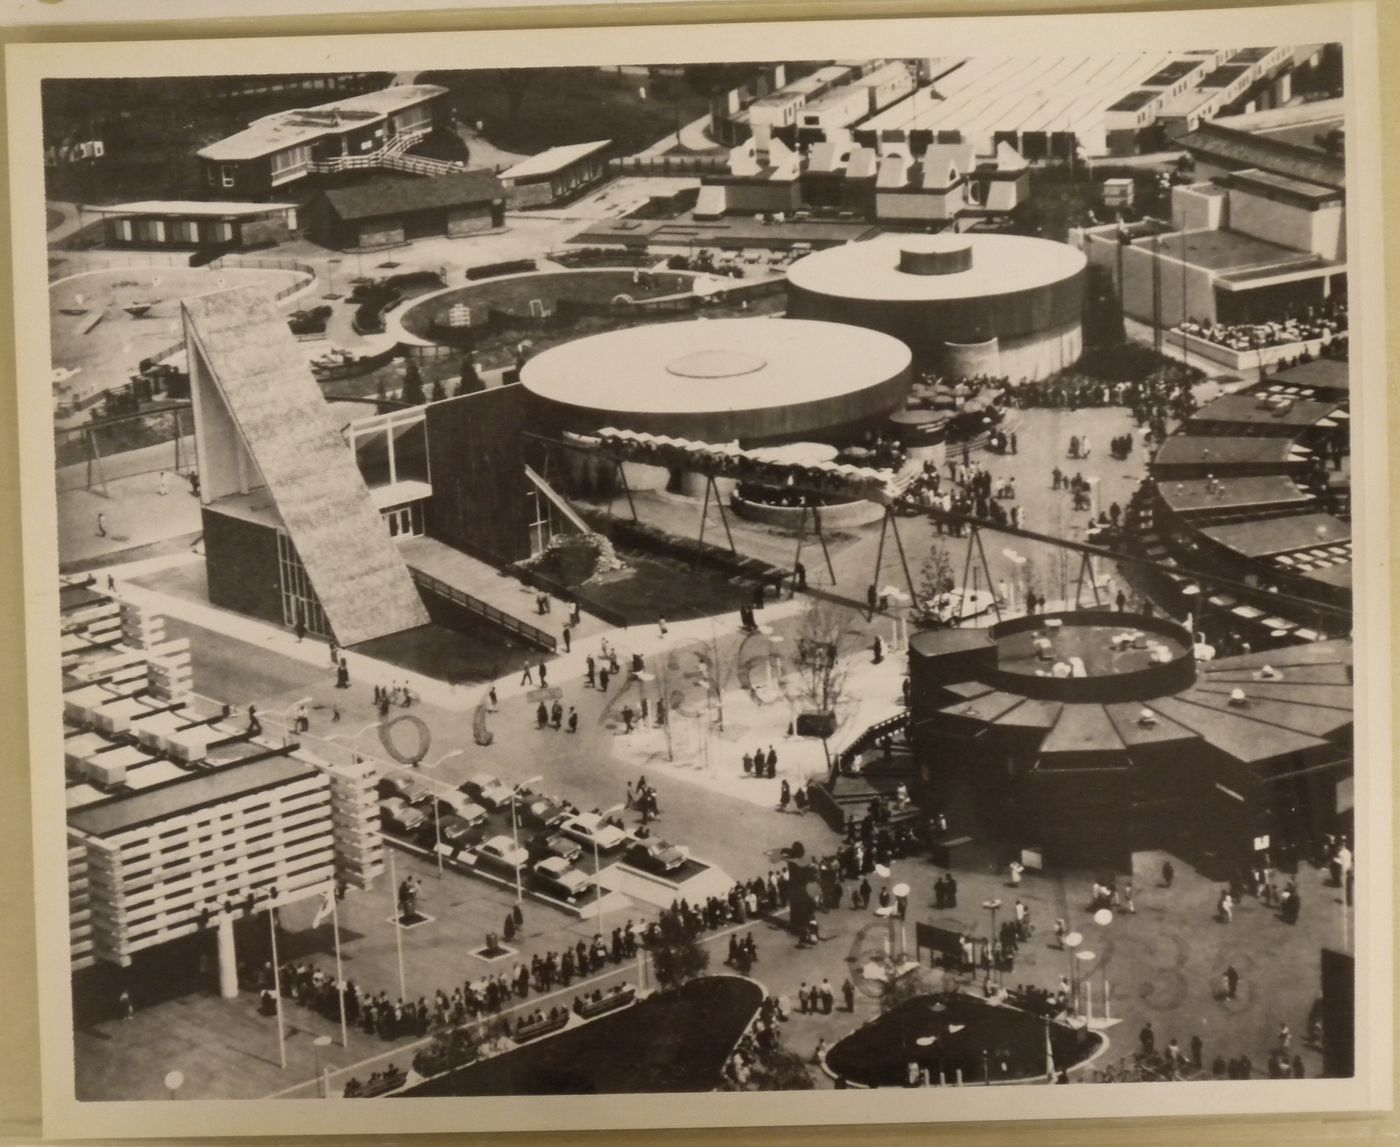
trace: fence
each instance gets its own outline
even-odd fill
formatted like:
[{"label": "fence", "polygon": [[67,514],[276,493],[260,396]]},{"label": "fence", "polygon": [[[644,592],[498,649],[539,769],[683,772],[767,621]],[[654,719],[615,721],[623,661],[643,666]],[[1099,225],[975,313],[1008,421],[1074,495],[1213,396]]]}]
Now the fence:
[{"label": "fence", "polygon": [[415,582],[420,588],[444,598],[518,637],[551,653],[556,650],[557,640],[554,636],[516,618],[420,570],[410,567],[410,572]]},{"label": "fence", "polygon": [[188,470],[195,464],[192,411],[188,404],[162,410],[123,416],[67,430],[55,431],[56,486],[59,493],[102,486],[108,481],[164,471],[177,472]]}]

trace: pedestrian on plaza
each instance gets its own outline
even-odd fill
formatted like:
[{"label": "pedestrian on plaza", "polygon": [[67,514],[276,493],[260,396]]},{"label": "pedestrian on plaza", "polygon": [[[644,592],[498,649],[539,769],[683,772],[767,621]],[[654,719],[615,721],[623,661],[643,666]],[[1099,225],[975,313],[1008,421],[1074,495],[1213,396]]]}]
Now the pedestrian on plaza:
[{"label": "pedestrian on plaza", "polygon": [[1142,1051],[1144,1055],[1151,1056],[1155,1050],[1155,1034],[1150,1019],[1140,1031],[1139,1038]]},{"label": "pedestrian on plaza", "polygon": [[1294,1055],[1291,1065],[1291,1070],[1292,1078],[1299,1079],[1305,1078],[1305,1069],[1303,1061],[1300,1055]]},{"label": "pedestrian on plaza", "polygon": [[1009,882],[1011,887],[1019,888],[1021,883],[1024,867],[1018,861],[1012,860],[1008,866]]},{"label": "pedestrian on plaza", "polygon": [[841,989],[846,1010],[849,1014],[854,1012],[854,1008],[855,988],[849,976],[844,981]]},{"label": "pedestrian on plaza", "polygon": [[96,518],[97,536],[106,538],[108,535],[106,524],[106,517],[105,513],[98,511]]},{"label": "pedestrian on plaza", "polygon": [[541,661],[538,665],[539,679],[539,683],[542,688],[547,685],[547,666],[545,662]]},{"label": "pedestrian on plaza", "polygon": [[635,716],[634,711],[629,704],[622,708],[621,715],[625,725],[624,732],[628,734],[632,733]]},{"label": "pedestrian on plaza", "polygon": [[494,684],[488,688],[487,711],[493,713],[497,711],[498,707],[498,700],[496,690]]},{"label": "pedestrian on plaza", "polygon": [[537,708],[537,728],[542,729],[547,727],[549,720],[549,711],[544,701],[539,701]]},{"label": "pedestrian on plaza", "polygon": [[805,592],[807,588],[807,571],[804,563],[799,560],[795,563],[793,584],[790,593],[790,598],[795,591],[800,590]]},{"label": "pedestrian on plaza", "polygon": [[834,1007],[834,992],[830,984],[828,979],[824,977],[818,990],[822,1013],[829,1016],[832,1012]]},{"label": "pedestrian on plaza", "polygon": [[123,986],[118,995],[117,1000],[118,1014],[122,1020],[131,1020],[134,1015],[134,1007],[132,999],[128,990]]},{"label": "pedestrian on plaza", "polygon": [[1126,913],[1131,914],[1136,914],[1134,899],[1134,887],[1132,881],[1129,880],[1125,882],[1123,893],[1123,906]]},{"label": "pedestrian on plaza", "polygon": [[1162,886],[1166,888],[1172,887],[1174,876],[1174,867],[1169,859],[1163,863],[1161,871],[1162,882]]},{"label": "pedestrian on plaza", "polygon": [[770,744],[768,751],[766,761],[768,776],[771,779],[776,778],[776,774],[778,759],[776,752]]},{"label": "pedestrian on plaza", "polygon": [[872,892],[872,888],[867,878],[863,876],[858,890],[860,895],[862,911],[869,907]]},{"label": "pedestrian on plaza", "polygon": [[624,808],[630,810],[636,807],[636,799],[631,782],[626,782]]},{"label": "pedestrian on plaza", "polygon": [[788,780],[784,779],[781,783],[781,787],[779,799],[779,807],[780,811],[786,812],[791,801],[792,796]]},{"label": "pedestrian on plaza", "polygon": [[163,497],[168,495],[168,476],[167,472],[162,470],[159,474],[158,483],[158,495]]},{"label": "pedestrian on plaza", "polygon": [[550,714],[552,727],[556,730],[561,729],[563,718],[563,710],[562,703],[556,699],[553,703]]},{"label": "pedestrian on plaza", "polygon": [[571,627],[567,622],[562,629],[562,635],[565,654],[571,652]]},{"label": "pedestrian on plaza", "polygon": [[569,712],[567,725],[569,734],[573,734],[577,732],[578,722],[579,718],[575,707],[571,706]]},{"label": "pedestrian on plaza", "polygon": [[1285,1052],[1289,1049],[1291,1041],[1291,1032],[1286,1022],[1280,1024],[1278,1035],[1278,1046],[1280,1050]]},{"label": "pedestrian on plaza", "polygon": [[658,617],[658,622],[659,636],[663,638],[667,636],[667,624],[664,615]]},{"label": "pedestrian on plaza", "polygon": [[1228,924],[1233,921],[1234,900],[1228,889],[1222,891],[1218,903],[1218,918],[1221,923]]},{"label": "pedestrian on plaza", "polygon": [[532,673],[532,667],[528,660],[523,663],[522,675],[519,684],[528,684],[533,685],[534,681]]},{"label": "pedestrian on plaza", "polygon": [[808,802],[808,797],[805,787],[799,787],[793,797],[793,803],[799,815],[804,815],[807,810]]},{"label": "pedestrian on plaza", "polygon": [[880,636],[876,635],[874,638],[872,647],[873,659],[873,664],[877,665],[882,663],[884,658],[883,649],[883,642]]},{"label": "pedestrian on plaza", "polygon": [[1230,1000],[1237,999],[1239,983],[1240,983],[1240,973],[1235,969],[1233,965],[1227,966],[1224,976],[1226,991],[1226,998]]},{"label": "pedestrian on plaza", "polygon": [[1115,599],[1116,607],[1118,612],[1124,612],[1126,608],[1127,600],[1125,592],[1119,588]]},{"label": "pedestrian on plaza", "polygon": [[610,673],[608,667],[604,666],[598,670],[598,689],[606,694],[609,684]]},{"label": "pedestrian on plaza", "polygon": [[337,704],[332,703],[331,708],[331,723],[339,723],[342,718],[342,713]]},{"label": "pedestrian on plaza", "polygon": [[640,701],[638,721],[644,728],[647,723],[649,718],[649,700],[644,695]]},{"label": "pedestrian on plaza", "polygon": [[591,689],[595,687],[596,679],[596,663],[592,653],[586,656],[586,687]]},{"label": "pedestrian on plaza", "polygon": [[879,908],[887,908],[891,906],[892,899],[890,890],[888,885],[883,885],[879,895]]},{"label": "pedestrian on plaza", "polygon": [[742,759],[742,763],[744,774],[748,776],[753,774],[754,764],[753,754],[746,751]]}]

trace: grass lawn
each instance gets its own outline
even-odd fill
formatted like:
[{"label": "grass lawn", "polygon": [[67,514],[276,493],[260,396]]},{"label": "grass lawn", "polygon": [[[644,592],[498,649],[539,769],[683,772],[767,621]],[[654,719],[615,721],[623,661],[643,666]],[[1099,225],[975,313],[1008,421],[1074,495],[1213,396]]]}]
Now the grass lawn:
[{"label": "grass lawn", "polygon": [[495,309],[522,316],[529,316],[532,301],[539,300],[546,310],[552,311],[560,300],[598,304],[607,303],[620,294],[639,299],[689,292],[695,276],[685,273],[663,271],[650,276],[650,282],[633,283],[633,270],[623,270],[586,270],[544,273],[484,282],[439,295],[404,311],[402,321],[406,329],[422,338],[431,338],[433,324],[445,321],[453,305],[465,304],[472,308],[474,319],[484,320],[487,309]]},{"label": "grass lawn", "polygon": [[[618,553],[631,569],[625,574],[609,575],[606,581],[581,585],[574,590],[582,604],[594,603],[624,616],[630,624],[651,624],[661,615],[673,621],[732,612],[750,599],[752,591],[747,585],[734,585],[720,573],[701,566],[688,566],[676,561],[620,547]],[[713,520],[706,540],[722,537],[722,527]],[[619,496],[617,508],[621,508],[626,499]]]},{"label": "grass lawn", "polygon": [[[567,68],[481,69],[424,73],[420,81],[449,87],[458,118],[470,124],[482,122],[484,136],[500,149],[531,155],[555,145],[610,139],[624,152],[640,150],[708,111],[708,102],[680,77],[650,77],[589,67]],[[515,117],[510,113],[511,94],[519,96]],[[640,98],[639,89],[646,87],[647,99]]]},{"label": "grass lawn", "polygon": [[[1014,1008],[990,1004],[979,998],[959,993],[916,996],[837,1042],[827,1055],[828,1067],[842,1077],[871,1087],[904,1086],[909,1061],[928,1067],[932,1079],[961,1069],[965,1083],[984,1082],[984,1051],[992,1082],[1044,1078],[1046,1071],[1045,1024],[1040,1018]],[[1056,1070],[1065,1070],[1086,1059],[1099,1046],[1097,1035],[1052,1024],[1049,1029]],[[931,1043],[921,1045],[916,1041],[932,1037]]]},{"label": "grass lawn", "polygon": [[676,992],[655,995],[628,1009],[408,1089],[396,1097],[573,1094],[610,1094],[708,1091],[717,1088],[724,1060],[763,1000],[761,989],[750,981],[732,976],[714,976],[692,981]]}]

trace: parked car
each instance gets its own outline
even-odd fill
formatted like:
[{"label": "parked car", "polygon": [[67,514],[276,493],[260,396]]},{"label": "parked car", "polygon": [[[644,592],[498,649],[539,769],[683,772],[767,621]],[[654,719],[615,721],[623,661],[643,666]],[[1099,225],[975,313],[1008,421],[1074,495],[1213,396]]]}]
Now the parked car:
[{"label": "parked car", "polygon": [[387,831],[403,836],[411,836],[425,824],[429,822],[429,818],[419,809],[411,805],[401,797],[394,796],[380,801],[379,808],[382,827]]},{"label": "parked car", "polygon": [[536,833],[526,841],[526,846],[532,857],[540,858],[550,856],[561,858],[569,862],[577,860],[582,855],[582,846],[574,840],[552,829],[545,829]]},{"label": "parked car", "polygon": [[558,857],[551,857],[536,863],[532,868],[533,877],[543,890],[550,894],[568,900],[574,899],[583,894],[592,884],[592,878],[587,874],[571,867],[568,861]]},{"label": "parked car", "polygon": [[637,841],[629,847],[626,854],[628,861],[646,870],[658,873],[665,873],[681,867],[686,859],[686,854],[679,848],[662,839],[653,837]]},{"label": "parked car", "polygon": [[558,827],[559,831],[583,844],[596,847],[601,851],[608,851],[624,845],[631,839],[627,833],[594,813],[580,813],[563,820]]},{"label": "parked car", "polygon": [[504,805],[511,799],[512,792],[511,788],[489,773],[479,773],[474,775],[460,786],[460,790],[488,810],[494,810]]},{"label": "parked car", "polygon": [[440,816],[436,827],[431,820],[426,821],[419,836],[425,847],[431,848],[440,840],[442,844],[451,849],[454,855],[464,850],[474,848],[485,839],[485,831],[476,825],[460,817],[453,815]]},{"label": "parked car", "polygon": [[449,793],[436,793],[437,811],[443,817],[456,817],[473,824],[483,823],[487,817],[487,810],[463,793],[454,791]]},{"label": "parked car", "polygon": [[566,817],[567,811],[562,805],[555,801],[545,797],[534,795],[517,803],[516,812],[520,826],[532,829],[543,829],[555,826]]},{"label": "parked car", "polygon": [[482,842],[475,850],[475,855],[479,864],[483,867],[507,872],[512,875],[529,862],[529,853],[523,848],[517,848],[509,836],[499,835]]},{"label": "parked car", "polygon": [[433,791],[419,779],[406,773],[397,773],[380,779],[377,787],[381,797],[400,797],[407,803],[413,805],[428,803],[432,800]]}]

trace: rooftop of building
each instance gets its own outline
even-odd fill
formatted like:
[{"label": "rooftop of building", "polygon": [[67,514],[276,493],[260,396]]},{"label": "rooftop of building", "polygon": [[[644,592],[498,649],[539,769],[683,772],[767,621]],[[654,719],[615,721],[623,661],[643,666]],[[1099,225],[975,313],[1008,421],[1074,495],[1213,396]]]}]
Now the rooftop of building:
[{"label": "rooftop of building", "polygon": [[1214,464],[1221,467],[1223,478],[1230,466],[1267,464],[1281,469],[1291,461],[1302,461],[1308,453],[1293,443],[1292,439],[1284,437],[1203,435],[1178,433],[1166,438],[1151,461],[1153,467],[1176,465],[1201,465]]},{"label": "rooftop of building", "polygon": [[363,124],[448,93],[446,88],[430,84],[396,85],[306,108],[287,109],[258,119],[244,129],[200,149],[196,154],[208,160],[229,162],[254,159],[311,141],[331,131],[341,131],[357,124]]},{"label": "rooftop of building", "polygon": [[1135,240],[1135,245],[1149,248],[1175,260],[1183,260],[1187,265],[1218,273],[1250,271],[1271,272],[1315,266],[1321,270],[1334,265],[1319,256],[1227,229],[1202,228],[1164,234],[1151,238]]},{"label": "rooftop of building", "polygon": [[1349,390],[1350,380],[1349,362],[1345,359],[1320,357],[1308,362],[1288,367],[1268,377],[1268,383],[1345,392]]},{"label": "rooftop of building", "polygon": [[1303,146],[1284,138],[1276,138],[1207,121],[1195,130],[1181,137],[1178,143],[1198,160],[1233,170],[1255,168],[1319,185],[1340,189],[1345,187],[1345,160],[1314,147]]},{"label": "rooftop of building", "polygon": [[516,180],[546,176],[560,171],[577,162],[611,146],[611,138],[587,142],[556,146],[526,158],[499,174],[501,180]]},{"label": "rooftop of building", "polygon": [[[797,261],[788,269],[791,286],[820,294],[870,300],[918,301],[985,298],[1061,283],[1081,274],[1087,262],[1083,253],[1066,244],[1027,236],[975,233],[952,237],[891,234],[818,252]],[[912,274],[900,269],[902,254],[907,247],[932,241],[955,241],[971,249],[971,267],[949,274]]]},{"label": "rooftop of building", "polygon": [[1220,545],[1250,558],[1267,557],[1322,545],[1341,546],[1351,541],[1351,527],[1348,523],[1332,515],[1323,513],[1307,513],[1206,527],[1201,532]]},{"label": "rooftop of building", "polygon": [[147,200],[98,206],[86,205],[85,210],[104,215],[138,215],[142,216],[220,218],[256,216],[295,210],[295,203],[231,201]]},{"label": "rooftop of building", "polygon": [[1283,432],[1295,434],[1301,429],[1313,425],[1336,410],[1343,400],[1339,398],[1327,399],[1312,399],[1290,398],[1285,402],[1269,403],[1259,394],[1239,393],[1221,396],[1194,413],[1189,420],[1194,428],[1209,424],[1230,423],[1262,428],[1281,427]]},{"label": "rooftop of building", "polygon": [[160,785],[126,796],[118,796],[71,811],[68,817],[69,828],[101,839],[181,814],[187,814],[318,773],[314,766],[283,753],[247,762],[177,778]]},{"label": "rooftop of building", "polygon": [[401,215],[416,211],[448,208],[503,198],[506,193],[497,176],[489,170],[470,170],[429,177],[399,176],[379,176],[368,182],[348,187],[328,189],[322,193],[333,211],[342,221],[349,222]]}]

